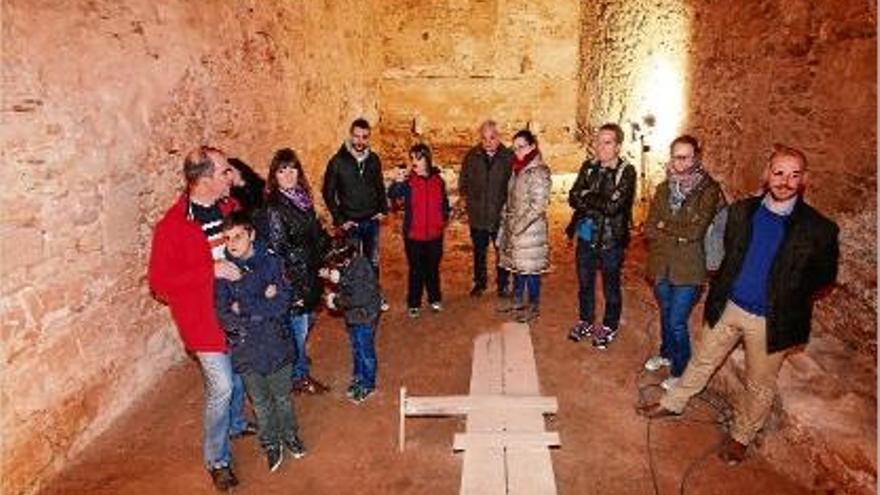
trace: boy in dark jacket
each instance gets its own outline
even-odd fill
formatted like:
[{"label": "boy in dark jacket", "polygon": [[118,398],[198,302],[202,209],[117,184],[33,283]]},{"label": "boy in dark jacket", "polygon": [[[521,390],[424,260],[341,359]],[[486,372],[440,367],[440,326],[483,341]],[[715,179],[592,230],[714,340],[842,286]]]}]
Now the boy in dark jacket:
[{"label": "boy in dark jacket", "polygon": [[336,285],[336,291],[328,293],[326,297],[326,305],[332,310],[338,309],[344,312],[345,323],[348,328],[351,343],[353,362],[353,371],[352,384],[348,387],[347,396],[355,403],[364,402],[375,390],[377,362],[374,343],[375,331],[381,311],[381,297],[377,277],[372,265],[350,240],[341,239],[339,244],[328,255],[328,268],[322,268],[320,272],[321,276]]},{"label": "boy in dark jacket", "polygon": [[407,300],[409,316],[415,318],[419,316],[423,289],[427,290],[428,301],[433,312],[438,312],[442,310],[439,266],[442,258],[444,230],[449,217],[450,208],[445,184],[438,169],[433,168],[430,149],[424,143],[412,146],[409,153],[413,170],[409,173],[402,169],[387,193],[390,199],[403,199],[405,216],[403,224],[405,249],[409,268],[409,286]]},{"label": "boy in dark jacket", "polygon": [[270,471],[275,471],[283,461],[283,451],[285,447],[296,459],[305,456],[305,449],[298,435],[298,427],[294,411],[289,399],[293,356],[293,346],[286,324],[288,316],[290,285],[282,276],[280,260],[260,244],[254,244],[254,228],[247,215],[233,212],[223,223],[227,257],[240,269],[242,276],[238,281],[216,278],[215,293],[216,309],[231,349],[233,369],[242,375],[246,391],[251,399],[257,419],[259,441],[266,454]]}]

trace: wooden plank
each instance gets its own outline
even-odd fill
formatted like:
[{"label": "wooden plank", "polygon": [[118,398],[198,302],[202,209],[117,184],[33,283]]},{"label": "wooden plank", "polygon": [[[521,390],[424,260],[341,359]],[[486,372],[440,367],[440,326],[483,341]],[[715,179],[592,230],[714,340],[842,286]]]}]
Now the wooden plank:
[{"label": "wooden plank", "polygon": [[457,451],[491,447],[496,448],[500,447],[507,448],[539,449],[545,451],[548,447],[559,446],[560,440],[558,432],[533,432],[523,433],[501,432],[493,432],[489,433],[459,433],[454,435],[453,450]]},{"label": "wooden plank", "polygon": [[529,396],[487,395],[459,395],[457,396],[407,397],[404,404],[404,411],[406,416],[438,416],[465,415],[471,412],[486,409],[510,409],[520,411],[532,411],[544,414],[555,413],[558,409],[558,400],[554,397]]},{"label": "wooden plank", "polygon": [[[502,326],[503,344],[503,353],[504,393],[518,395],[538,395],[540,391],[534,352],[528,325],[509,323]],[[538,449],[526,447],[511,446],[506,448],[507,482],[507,495],[553,495],[557,494],[551,457],[548,449]],[[544,419],[542,415],[526,411],[504,410],[504,419],[508,433],[522,433],[545,432]]]},{"label": "wooden plank", "polygon": [[472,364],[472,370],[469,391],[471,395],[497,395],[503,393],[502,352],[503,341],[500,332],[480,334],[474,341],[474,350]]},{"label": "wooden plank", "polygon": [[507,495],[556,495],[557,491],[550,451],[546,448],[538,450],[514,447],[506,449],[507,479]]},{"label": "wooden plank", "polygon": [[[460,491],[460,495],[490,495],[506,493],[506,474],[503,448],[483,448],[469,450],[464,453]],[[470,387],[471,395],[500,395],[503,390],[502,349],[503,343],[499,332],[480,334],[475,340]],[[503,431],[504,423],[501,411],[485,409],[471,412],[467,417],[466,428],[467,432],[492,432]]]},{"label": "wooden plank", "polygon": [[539,395],[539,386],[535,358],[528,325],[516,323],[507,323],[502,326],[503,346],[503,392],[507,395]]}]

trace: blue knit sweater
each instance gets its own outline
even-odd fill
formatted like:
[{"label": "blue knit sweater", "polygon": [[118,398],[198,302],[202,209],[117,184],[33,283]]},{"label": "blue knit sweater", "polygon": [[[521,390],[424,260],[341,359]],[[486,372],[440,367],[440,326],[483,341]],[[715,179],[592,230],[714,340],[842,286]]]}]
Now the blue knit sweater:
[{"label": "blue knit sweater", "polygon": [[730,298],[733,302],[750,313],[759,316],[765,316],[769,307],[768,292],[768,283],[774,259],[785,235],[786,221],[787,215],[780,215],[772,212],[767,208],[766,204],[762,204],[757,210],[752,218],[752,237],[742,266],[733,285]]}]

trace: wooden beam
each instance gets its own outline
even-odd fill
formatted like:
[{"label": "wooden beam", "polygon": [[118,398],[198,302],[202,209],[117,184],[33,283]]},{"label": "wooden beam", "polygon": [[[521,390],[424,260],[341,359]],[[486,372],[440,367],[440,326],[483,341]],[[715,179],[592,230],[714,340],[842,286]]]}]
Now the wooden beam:
[{"label": "wooden beam", "polygon": [[[514,395],[539,394],[539,384],[535,357],[528,324],[506,323],[502,327],[504,365],[503,369],[504,393]],[[549,450],[511,446],[505,449],[507,495],[553,495],[557,493],[552,462]],[[503,415],[507,430],[515,432],[545,432],[544,417],[534,413],[523,413],[513,410],[507,410]]]},{"label": "wooden beam", "polygon": [[453,450],[458,451],[474,449],[495,448],[538,448],[543,449],[561,445],[558,432],[485,432],[483,433],[458,433],[454,435]]},{"label": "wooden beam", "polygon": [[558,409],[558,402],[556,397],[532,395],[458,395],[454,396],[416,397],[406,397],[404,403],[404,411],[407,416],[443,416],[466,415],[474,411],[489,410],[514,411],[527,411],[545,414],[555,414]]},{"label": "wooden beam", "polygon": [[[465,451],[463,457],[461,481],[459,495],[490,495],[506,493],[506,474],[504,448],[488,448]],[[503,343],[499,331],[478,335],[474,340],[472,368],[469,393],[475,395],[499,395],[503,393],[502,349]],[[491,432],[504,430],[504,423],[499,421],[499,412],[491,410],[475,410],[467,415],[466,432]]]}]

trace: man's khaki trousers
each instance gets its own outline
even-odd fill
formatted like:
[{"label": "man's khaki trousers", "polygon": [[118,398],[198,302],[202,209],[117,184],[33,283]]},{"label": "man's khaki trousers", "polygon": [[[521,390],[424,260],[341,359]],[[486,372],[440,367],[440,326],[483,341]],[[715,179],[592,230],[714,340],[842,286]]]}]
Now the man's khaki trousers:
[{"label": "man's khaki trousers", "polygon": [[714,372],[724,361],[735,345],[742,339],[744,343],[746,372],[744,395],[740,400],[732,401],[737,407],[730,433],[732,438],[741,444],[748,445],[765,422],[771,408],[776,388],[776,380],[785,352],[766,354],[766,319],[749,313],[732,302],[728,301],[719,321],[714,327],[704,327],[702,339],[678,384],[666,393],[659,403],[666,409],[681,414],[690,399],[704,388]]}]

